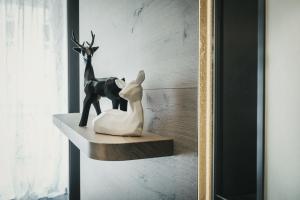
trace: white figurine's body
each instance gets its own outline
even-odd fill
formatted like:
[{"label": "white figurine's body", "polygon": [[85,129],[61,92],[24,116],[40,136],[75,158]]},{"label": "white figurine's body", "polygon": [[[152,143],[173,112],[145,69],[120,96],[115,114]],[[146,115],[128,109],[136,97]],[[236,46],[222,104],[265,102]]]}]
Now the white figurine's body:
[{"label": "white figurine's body", "polygon": [[116,80],[116,84],[122,89],[119,94],[120,96],[128,101],[132,111],[127,111],[127,112],[119,110],[109,110],[102,113],[93,120],[94,131],[98,133],[123,136],[140,136],[143,130],[144,118],[142,105],[141,103],[143,92],[141,85],[145,78],[144,71],[140,71],[138,75],[136,80],[131,82],[124,87],[125,83],[118,79]]}]

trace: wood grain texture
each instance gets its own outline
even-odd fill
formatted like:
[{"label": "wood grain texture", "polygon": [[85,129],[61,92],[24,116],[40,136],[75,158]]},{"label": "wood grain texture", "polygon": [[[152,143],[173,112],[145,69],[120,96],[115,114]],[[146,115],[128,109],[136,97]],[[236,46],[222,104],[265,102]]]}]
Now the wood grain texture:
[{"label": "wood grain texture", "polygon": [[172,89],[150,90],[145,90],[144,93],[143,103],[145,112],[145,131],[157,133],[164,136],[170,136],[174,138],[175,146],[175,154],[184,153],[197,152],[197,129],[196,125],[197,119],[197,88],[192,89]]},{"label": "wood grain texture", "polygon": [[198,196],[199,200],[210,200],[212,191],[212,166],[213,128],[213,40],[212,42],[213,34],[213,0],[200,0],[200,5],[199,9],[200,15],[199,25],[200,29],[200,39],[199,48],[200,46],[199,57],[200,66],[199,71],[199,86],[198,99],[199,103],[198,114],[198,126],[199,138],[198,149],[200,157],[199,158],[199,163]]},{"label": "wood grain texture", "polygon": [[59,114],[53,116],[53,121],[56,126],[79,148],[81,152],[85,153],[90,158],[98,160],[106,160],[115,161],[148,158],[165,156],[169,156],[173,154],[173,139],[169,137],[165,137],[154,134],[143,134],[139,137],[128,137],[114,136],[94,133],[90,122],[86,127],[79,127],[78,124],[81,115],[78,113],[73,113],[71,114]]}]

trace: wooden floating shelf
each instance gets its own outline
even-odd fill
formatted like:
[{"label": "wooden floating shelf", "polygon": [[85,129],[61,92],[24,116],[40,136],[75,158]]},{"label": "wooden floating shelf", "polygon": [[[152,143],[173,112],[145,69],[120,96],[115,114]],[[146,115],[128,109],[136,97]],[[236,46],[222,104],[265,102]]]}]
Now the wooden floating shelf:
[{"label": "wooden floating shelf", "polygon": [[[68,114],[57,114],[53,116],[53,121],[56,126],[67,136],[70,141],[80,149],[80,151],[87,155],[89,157],[98,160],[117,161],[139,159],[158,157],[169,156],[173,155],[173,139],[155,134],[146,133],[146,134],[143,133],[141,137],[129,137],[115,136],[100,134],[94,132],[91,126],[90,120],[86,127],[79,127],[78,124],[80,120],[80,113],[72,113]],[[92,119],[92,117],[88,118]]]}]

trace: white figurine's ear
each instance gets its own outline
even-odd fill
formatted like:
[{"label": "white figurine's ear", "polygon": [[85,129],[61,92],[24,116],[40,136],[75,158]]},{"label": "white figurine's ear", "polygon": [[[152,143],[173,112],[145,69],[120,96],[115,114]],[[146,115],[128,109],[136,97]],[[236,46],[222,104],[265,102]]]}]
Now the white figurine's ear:
[{"label": "white figurine's ear", "polygon": [[136,79],[136,83],[140,85],[142,84],[145,79],[145,74],[143,70],[139,71],[139,73]]},{"label": "white figurine's ear", "polygon": [[123,80],[119,79],[115,79],[115,82],[118,88],[123,89],[124,88],[126,84]]}]

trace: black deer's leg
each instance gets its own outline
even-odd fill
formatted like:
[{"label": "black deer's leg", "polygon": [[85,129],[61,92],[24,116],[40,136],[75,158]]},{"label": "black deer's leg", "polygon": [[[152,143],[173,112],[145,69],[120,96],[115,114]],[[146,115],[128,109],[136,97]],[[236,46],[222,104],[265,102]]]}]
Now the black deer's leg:
[{"label": "black deer's leg", "polygon": [[88,119],[90,107],[92,103],[92,101],[91,97],[87,96],[86,96],[84,100],[83,106],[83,110],[81,118],[79,125],[79,126],[84,127],[82,126],[86,126]]},{"label": "black deer's leg", "polygon": [[126,100],[122,98],[120,98],[120,110],[125,111],[127,111],[127,102],[128,104],[127,100]]},{"label": "black deer's leg", "polygon": [[80,121],[79,126],[84,127],[82,126],[86,126],[88,120],[89,114],[90,109],[91,105],[95,99],[93,95],[92,94],[94,90],[93,83],[92,81],[87,81],[85,84],[84,90],[86,95],[83,104],[83,111],[81,116],[81,120]]},{"label": "black deer's leg", "polygon": [[93,101],[93,105],[96,111],[96,112],[98,116],[101,112],[100,104],[98,99],[96,98],[97,99]]},{"label": "black deer's leg", "polygon": [[83,110],[81,118],[79,125],[81,127],[86,126],[88,119],[90,107],[92,103],[93,102],[91,97],[90,96],[86,96],[84,100],[83,106]]},{"label": "black deer's leg", "polygon": [[113,99],[112,102],[113,109],[118,109],[120,102],[119,100],[115,99]]}]

